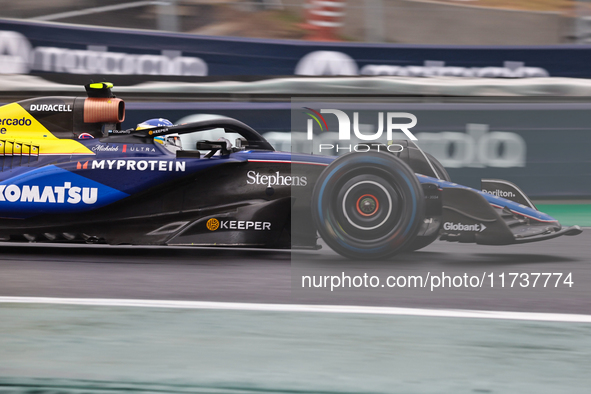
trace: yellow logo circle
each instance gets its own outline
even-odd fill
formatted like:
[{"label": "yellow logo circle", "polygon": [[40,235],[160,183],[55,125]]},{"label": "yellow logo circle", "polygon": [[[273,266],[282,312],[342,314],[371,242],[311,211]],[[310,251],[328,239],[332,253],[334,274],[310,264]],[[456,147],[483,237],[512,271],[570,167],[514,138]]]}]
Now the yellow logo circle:
[{"label": "yellow logo circle", "polygon": [[219,222],[217,219],[213,218],[212,218],[207,221],[206,226],[208,230],[213,231],[217,230],[219,227]]}]

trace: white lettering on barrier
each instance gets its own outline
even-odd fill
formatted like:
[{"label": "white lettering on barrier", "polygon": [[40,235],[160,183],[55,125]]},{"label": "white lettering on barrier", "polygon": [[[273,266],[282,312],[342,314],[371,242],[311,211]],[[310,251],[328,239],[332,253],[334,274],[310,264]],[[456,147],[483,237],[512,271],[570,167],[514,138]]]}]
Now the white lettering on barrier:
[{"label": "white lettering on barrier", "polygon": [[454,168],[469,167],[481,168],[486,167],[498,167],[502,168],[517,167],[524,167],[526,163],[526,153],[527,149],[525,141],[519,134],[511,132],[489,131],[489,125],[483,124],[466,124],[466,133],[445,131],[437,133],[416,133],[422,148],[436,157],[444,167]]},{"label": "white lettering on barrier", "polygon": [[208,66],[201,58],[182,56],[180,51],[163,50],[160,54],[132,54],[120,52],[108,52],[106,46],[89,46],[85,49],[73,49],[53,47],[32,47],[28,39],[21,33],[10,31],[0,31],[0,74],[26,74],[33,70],[62,73],[83,74],[127,75],[133,74],[152,75],[208,76]]},{"label": "white lettering on barrier", "polygon": [[468,67],[446,66],[444,61],[425,60],[423,65],[413,65],[407,66],[375,64],[364,65],[359,71],[356,61],[345,53],[334,51],[313,51],[302,57],[296,66],[295,75],[319,76],[324,75],[361,75],[376,76],[381,75],[411,77],[423,77],[446,76],[473,78],[522,78],[545,77],[550,76],[547,70],[539,67],[526,67],[524,62],[514,61],[504,61],[502,67],[489,66],[485,67]]}]

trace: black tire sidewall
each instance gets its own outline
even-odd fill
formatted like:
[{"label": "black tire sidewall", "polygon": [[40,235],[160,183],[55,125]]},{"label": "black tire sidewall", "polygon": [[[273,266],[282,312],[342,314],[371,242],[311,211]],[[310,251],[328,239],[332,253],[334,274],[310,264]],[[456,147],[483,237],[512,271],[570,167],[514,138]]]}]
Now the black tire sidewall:
[{"label": "black tire sidewall", "polygon": [[[423,192],[419,181],[408,165],[390,154],[374,152],[348,154],[338,158],[321,174],[314,188],[312,203],[312,212],[317,230],[326,243],[335,251],[349,258],[366,259],[387,258],[403,250],[415,237],[424,215]],[[360,174],[368,174],[367,178],[380,183],[387,191],[395,193],[392,197],[393,210],[392,217],[397,220],[387,220],[376,230],[367,230],[367,236],[360,236],[359,231],[351,231],[351,220],[347,224],[343,216],[342,200],[338,200],[339,195],[343,194],[342,188]],[[381,181],[375,179],[380,177]]]}]

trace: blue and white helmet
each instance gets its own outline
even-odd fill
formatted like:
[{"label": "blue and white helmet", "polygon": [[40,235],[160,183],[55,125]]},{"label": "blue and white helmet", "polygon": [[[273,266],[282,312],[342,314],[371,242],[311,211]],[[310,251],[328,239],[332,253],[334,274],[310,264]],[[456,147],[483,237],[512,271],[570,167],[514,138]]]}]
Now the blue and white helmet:
[{"label": "blue and white helmet", "polygon": [[155,118],[144,121],[136,126],[136,130],[140,130],[164,126],[173,126],[173,123],[166,119],[162,118]]}]

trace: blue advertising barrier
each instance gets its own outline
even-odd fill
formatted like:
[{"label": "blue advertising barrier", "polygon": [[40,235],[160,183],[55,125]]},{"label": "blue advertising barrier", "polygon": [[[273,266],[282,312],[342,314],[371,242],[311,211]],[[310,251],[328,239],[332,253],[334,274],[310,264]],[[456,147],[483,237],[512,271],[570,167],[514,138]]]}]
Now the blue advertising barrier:
[{"label": "blue advertising barrier", "polygon": [[586,45],[532,46],[525,47],[396,45],[391,44],[341,43],[323,43],[303,41],[249,39],[232,37],[215,37],[133,30],[92,27],[0,19],[0,73],[58,73],[88,75],[149,75],[153,81],[161,76],[263,76],[286,75],[367,75],[490,77],[516,78],[554,76],[584,78],[591,78],[591,47]]}]

